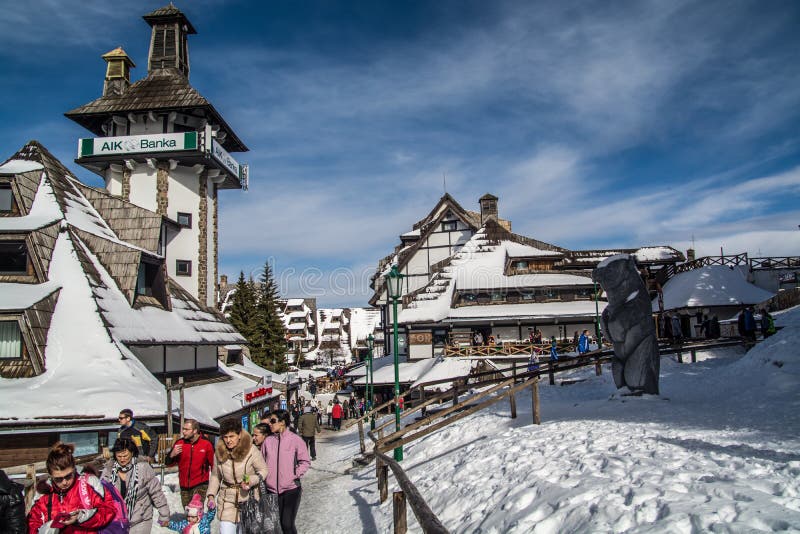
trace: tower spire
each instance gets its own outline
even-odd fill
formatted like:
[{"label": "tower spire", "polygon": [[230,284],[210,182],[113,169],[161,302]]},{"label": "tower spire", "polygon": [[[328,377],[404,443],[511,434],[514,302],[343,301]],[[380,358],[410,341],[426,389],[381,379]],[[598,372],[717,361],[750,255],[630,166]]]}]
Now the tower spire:
[{"label": "tower spire", "polygon": [[148,74],[158,69],[174,69],[182,73],[188,79],[190,72],[187,36],[197,32],[183,13],[171,3],[142,17],[151,26],[152,31],[148,63]]}]

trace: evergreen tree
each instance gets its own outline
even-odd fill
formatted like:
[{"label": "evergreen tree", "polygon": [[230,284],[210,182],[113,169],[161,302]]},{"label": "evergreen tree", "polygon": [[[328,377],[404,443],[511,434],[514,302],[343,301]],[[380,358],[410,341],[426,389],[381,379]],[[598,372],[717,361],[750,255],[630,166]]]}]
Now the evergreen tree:
[{"label": "evergreen tree", "polygon": [[240,271],[240,276],[237,282],[236,287],[232,300],[229,319],[232,325],[252,344],[255,336],[258,331],[257,324],[256,296],[253,290],[252,279],[249,284],[244,277],[244,273]]},{"label": "evergreen tree", "polygon": [[[287,348],[285,327],[280,312],[280,306],[278,302],[279,295],[277,286],[273,278],[271,266],[267,260],[260,280],[261,284],[257,291],[257,297],[256,312],[258,333],[259,337],[253,358],[256,363],[276,373],[282,373],[288,370],[288,365],[286,359]],[[254,354],[254,347],[251,345],[251,354]]]}]

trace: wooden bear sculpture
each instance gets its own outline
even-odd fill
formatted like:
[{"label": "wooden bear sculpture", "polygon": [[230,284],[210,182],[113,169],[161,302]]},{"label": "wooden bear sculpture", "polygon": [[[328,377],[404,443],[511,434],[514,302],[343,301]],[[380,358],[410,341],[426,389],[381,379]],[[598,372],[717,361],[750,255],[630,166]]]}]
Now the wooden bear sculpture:
[{"label": "wooden bear sculpture", "polygon": [[652,317],[651,304],[646,287],[638,272],[633,257],[627,254],[620,254],[606,259],[595,268],[592,275],[594,281],[600,284],[605,291],[608,299],[608,305],[602,314],[601,323],[604,336],[612,342],[614,350],[614,357],[612,361],[612,371],[615,384],[619,389],[626,385],[633,394],[658,394],[660,362],[655,327]]}]

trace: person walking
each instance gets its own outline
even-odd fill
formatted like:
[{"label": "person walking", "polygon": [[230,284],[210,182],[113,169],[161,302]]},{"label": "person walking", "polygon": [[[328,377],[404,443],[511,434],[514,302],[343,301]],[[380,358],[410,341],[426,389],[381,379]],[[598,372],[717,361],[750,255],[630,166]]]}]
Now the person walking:
[{"label": "person walking", "polygon": [[555,336],[551,336],[551,338],[550,357],[551,361],[558,361],[557,342]]},{"label": "person walking", "polygon": [[260,450],[260,448],[266,438],[270,433],[268,424],[269,416],[263,420],[268,422],[263,422],[258,424],[253,427],[252,438],[254,446]]},{"label": "person walking", "polygon": [[55,532],[63,534],[85,534],[99,531],[112,522],[116,513],[115,505],[111,492],[106,490],[96,476],[86,473],[78,475],[74,458],[74,445],[58,441],[50,448],[46,461],[46,468],[50,478],[50,484],[33,506],[28,516],[28,533],[36,534],[42,526],[53,528],[53,521],[64,526]]},{"label": "person walking", "polygon": [[764,339],[774,334],[776,331],[773,317],[766,311],[768,310],[761,308],[761,315],[760,326],[762,335]]},{"label": "person walking", "polygon": [[333,402],[331,399],[328,404],[326,408],[327,420],[327,425],[330,429],[332,426],[332,418]]},{"label": "person walking", "polygon": [[0,532],[11,534],[24,534],[27,530],[25,515],[25,504],[23,494],[23,486],[10,480],[4,471],[0,470]]},{"label": "person walking", "polygon": [[589,343],[588,330],[584,329],[579,337],[577,347],[579,354],[583,354],[589,351]]},{"label": "person walking", "polygon": [[125,438],[119,438],[111,450],[113,457],[107,462],[100,478],[113,484],[125,501],[130,527],[129,534],[148,534],[152,531],[153,506],[158,510],[160,526],[167,526],[169,522],[170,512],[166,497],[154,470],[147,461],[138,460],[138,448],[132,440]]},{"label": "person walking", "polygon": [[298,433],[303,439],[307,446],[310,453],[311,460],[316,460],[315,435],[321,431],[316,415],[312,411],[310,406],[306,406],[304,414],[300,418],[298,426]]},{"label": "person walking", "polygon": [[117,439],[125,438],[132,439],[139,449],[139,455],[141,460],[152,462],[156,456],[158,445],[158,434],[154,431],[145,423],[135,420],[131,409],[124,409],[120,411],[118,419],[120,424],[117,434]]},{"label": "person walking", "polygon": [[677,312],[672,315],[671,320],[671,328],[673,337],[675,341],[680,342],[683,336],[681,322],[679,314]]},{"label": "person walking", "polygon": [[[267,468],[262,454],[253,444],[250,434],[243,430],[240,418],[222,420],[220,427],[220,438],[216,444],[213,467],[210,474],[208,491],[206,497],[209,508],[217,506],[220,523],[220,534],[236,534],[241,518],[239,509],[241,504],[247,501],[252,491],[258,500],[258,482],[267,478]],[[278,411],[282,413],[287,413],[283,410]]]},{"label": "person walking", "polygon": [[341,422],[343,413],[343,409],[338,399],[335,399],[332,409],[331,413],[333,424],[333,429],[336,431],[340,430],[341,426]]},{"label": "person walking", "polygon": [[284,534],[297,534],[295,522],[300,503],[302,489],[300,480],[311,466],[307,448],[304,442],[300,437],[289,430],[289,414],[285,411],[277,411],[270,420],[270,424],[273,434],[267,438],[262,446],[268,469],[266,481],[267,490],[271,493],[277,494],[281,526]]},{"label": "person walking", "polygon": [[214,445],[201,434],[198,421],[191,419],[185,419],[181,431],[182,437],[175,442],[167,455],[165,464],[169,466],[178,464],[178,468],[181,502],[184,508],[189,504],[194,494],[200,494],[204,496],[207,491],[210,471],[213,464]]},{"label": "person walking", "polygon": [[749,307],[744,310],[744,325],[745,337],[752,342],[755,342],[756,334],[756,324],[752,307]]}]

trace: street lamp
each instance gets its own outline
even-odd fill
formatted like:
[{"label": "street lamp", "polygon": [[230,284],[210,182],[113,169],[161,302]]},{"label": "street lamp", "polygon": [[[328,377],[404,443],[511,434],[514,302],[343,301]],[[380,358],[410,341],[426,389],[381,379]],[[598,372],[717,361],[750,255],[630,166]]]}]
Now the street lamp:
[{"label": "street lamp", "polygon": [[[397,270],[397,265],[393,265],[390,272],[386,277],[386,281],[388,297],[391,298],[393,306],[393,345],[395,381],[394,385],[396,430],[398,433],[400,429],[400,406],[399,399],[400,395],[399,378],[399,346],[397,305],[402,293],[402,281],[403,275]],[[399,462],[403,460],[403,452],[402,445],[394,449],[394,459]]]},{"label": "street lamp", "polygon": [[595,337],[597,344],[598,351],[601,347],[601,337],[599,317],[599,306],[598,301],[599,297],[598,286],[596,281],[594,281],[595,305]]},{"label": "street lamp", "polygon": [[[368,354],[367,367],[367,401],[368,412],[372,410],[374,406],[374,386],[373,363],[373,359],[374,337],[372,333],[370,333],[367,339]],[[371,431],[375,429],[375,417],[373,412],[370,418]]]}]

